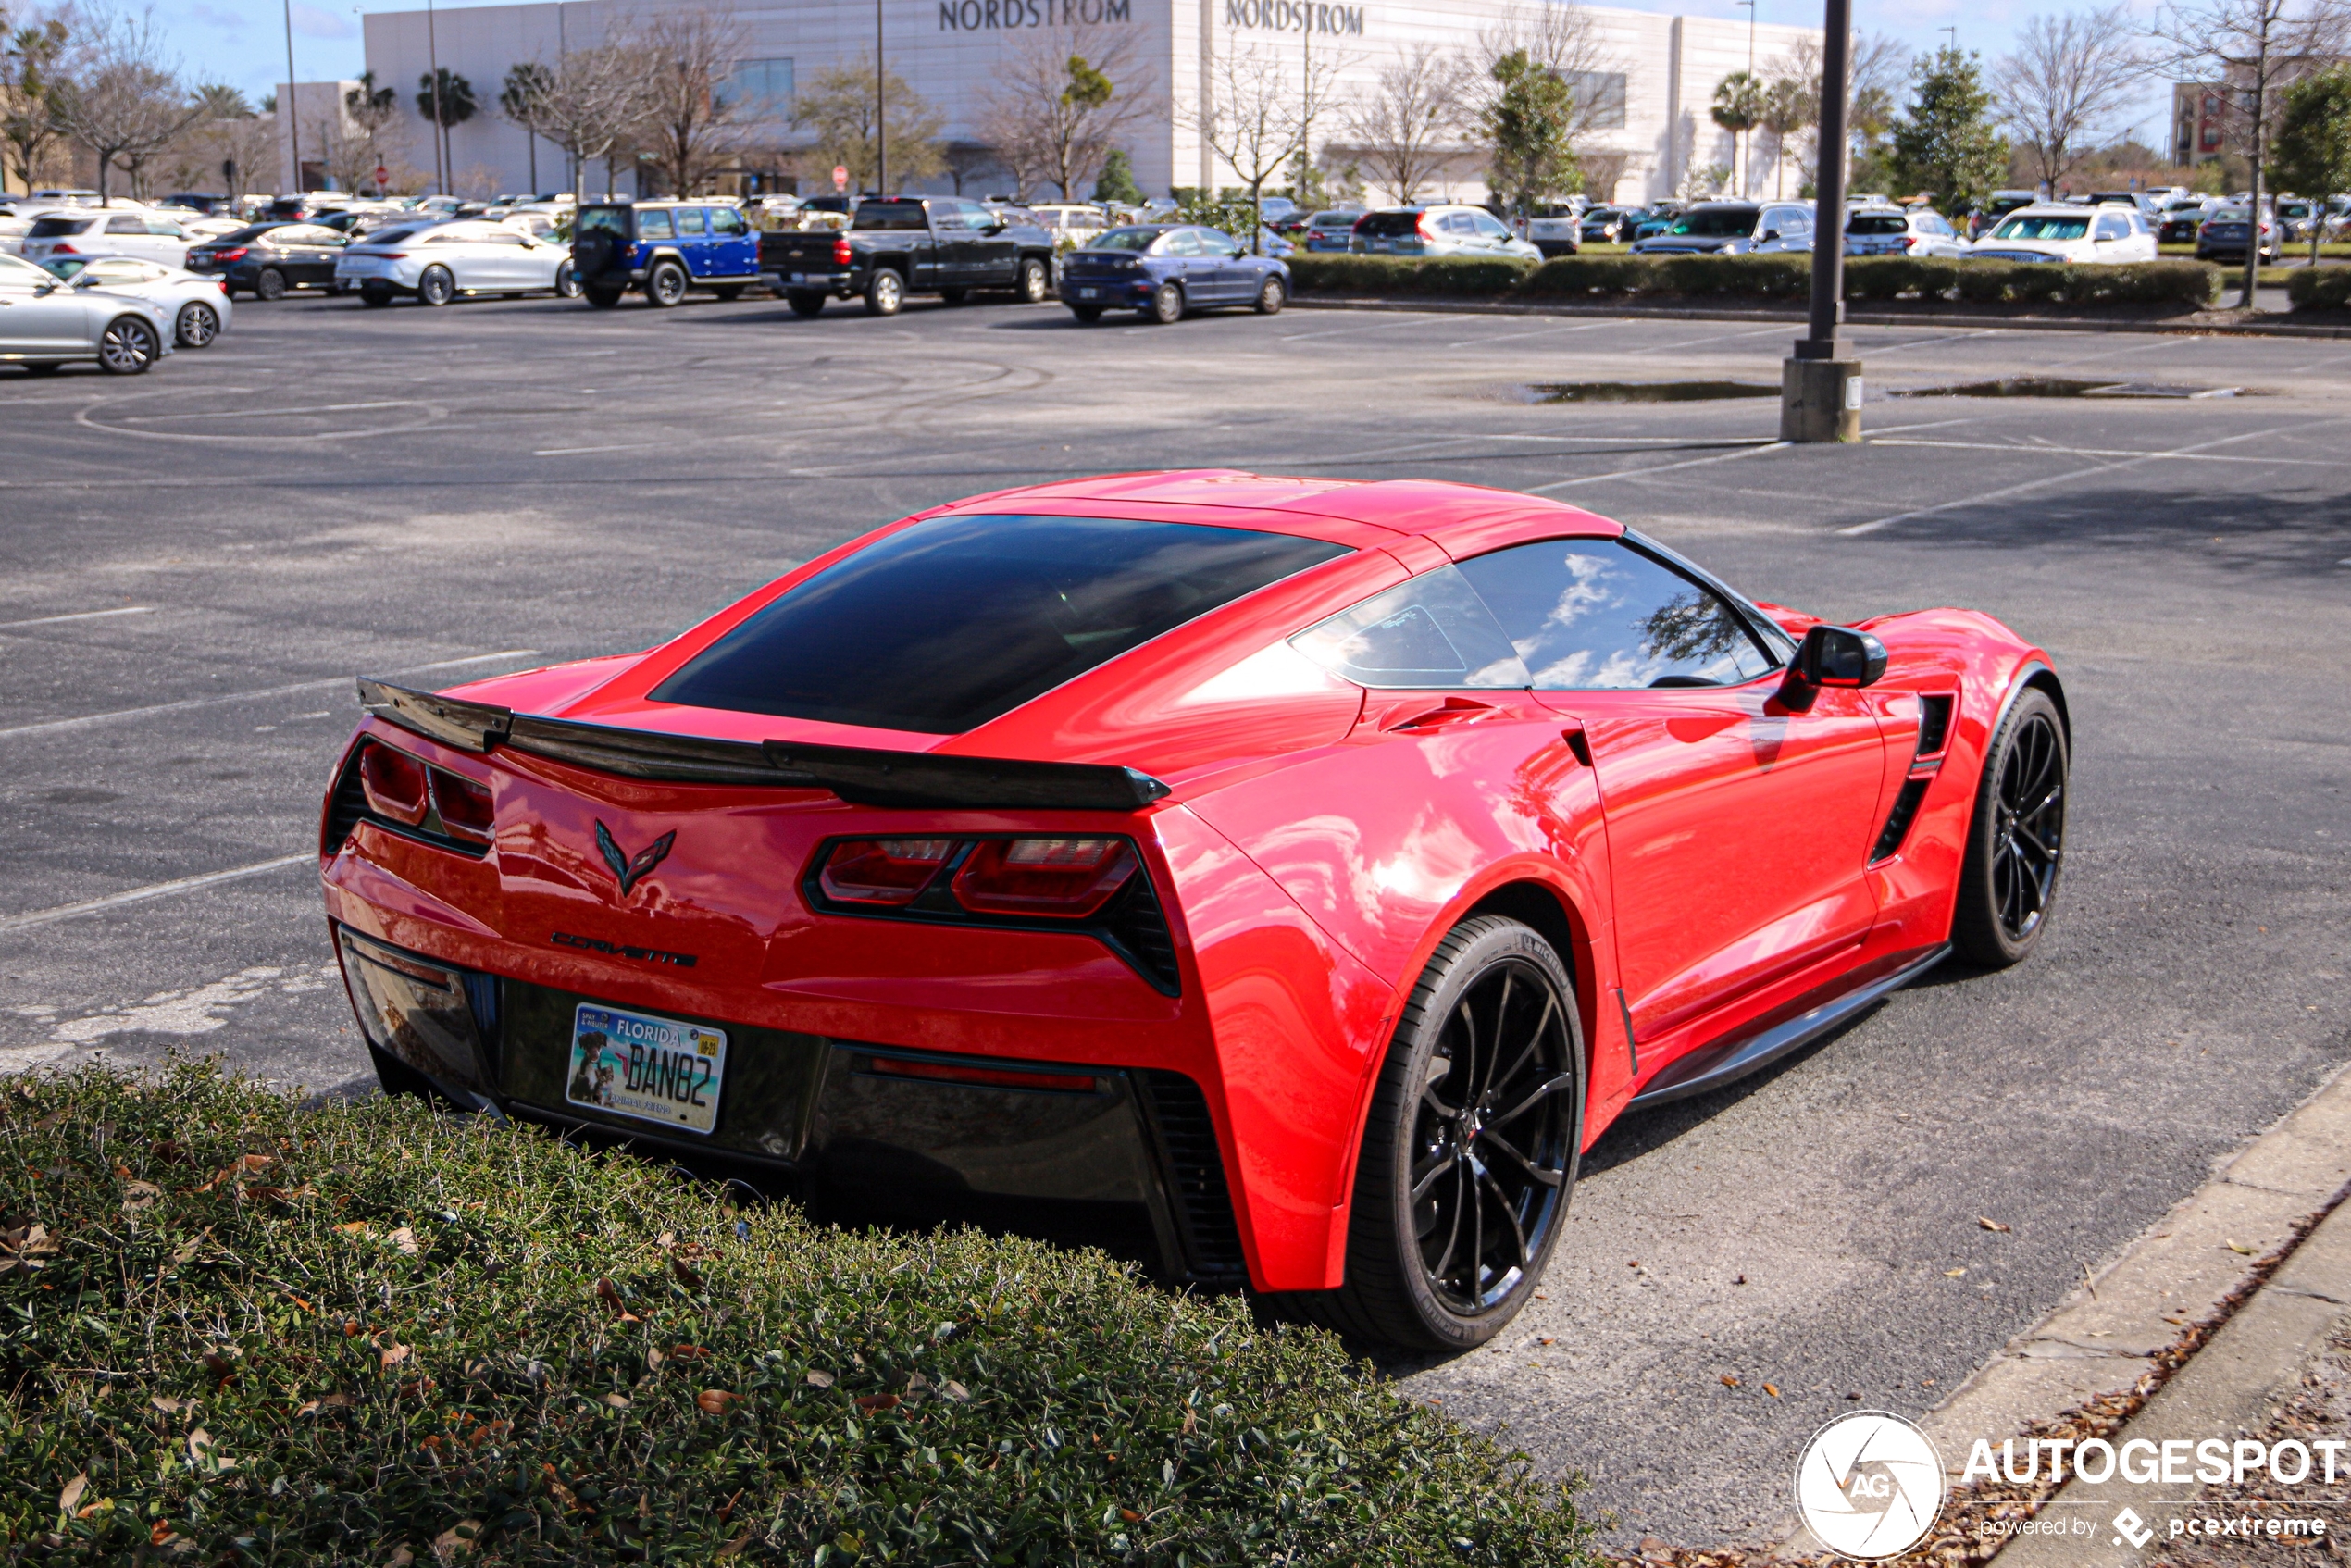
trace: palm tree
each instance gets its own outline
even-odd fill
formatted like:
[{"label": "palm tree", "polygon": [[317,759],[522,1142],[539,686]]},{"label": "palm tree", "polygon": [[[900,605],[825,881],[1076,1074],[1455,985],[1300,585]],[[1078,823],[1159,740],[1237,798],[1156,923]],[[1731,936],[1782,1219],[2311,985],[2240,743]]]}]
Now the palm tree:
[{"label": "palm tree", "polygon": [[1747,181],[1744,152],[1746,136],[1760,120],[1765,92],[1760,81],[1748,71],[1736,71],[1724,78],[1716,89],[1710,113],[1713,122],[1735,134],[1735,163],[1737,168],[1736,193],[1746,194]]},{"label": "palm tree", "polygon": [[433,71],[419,76],[420,90],[417,99],[419,114],[438,126],[444,168],[454,169],[450,151],[449,128],[471,120],[479,107],[468,80],[446,68],[439,68],[437,83]]}]

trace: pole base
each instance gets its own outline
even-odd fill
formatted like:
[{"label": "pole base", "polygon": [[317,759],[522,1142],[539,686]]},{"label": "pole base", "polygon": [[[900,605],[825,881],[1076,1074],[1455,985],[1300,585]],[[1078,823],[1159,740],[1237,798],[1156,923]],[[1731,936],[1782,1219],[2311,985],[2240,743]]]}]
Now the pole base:
[{"label": "pole base", "polygon": [[1858,358],[1810,359],[1792,356],[1784,361],[1783,401],[1780,440],[1790,442],[1857,442],[1860,440],[1861,363]]}]

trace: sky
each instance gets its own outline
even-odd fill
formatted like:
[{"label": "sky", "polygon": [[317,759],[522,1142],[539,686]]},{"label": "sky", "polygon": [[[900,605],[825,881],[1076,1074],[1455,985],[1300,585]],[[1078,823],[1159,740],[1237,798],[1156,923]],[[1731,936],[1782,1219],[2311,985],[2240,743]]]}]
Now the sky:
[{"label": "sky", "polygon": [[[415,0],[157,0],[153,14],[194,81],[232,84],[256,101],[284,79],[289,6],[295,69],[300,81],[355,78],[365,67],[359,12],[421,9]],[[1895,6],[1859,1],[1854,22],[1861,31],[1891,34],[1920,53],[1952,41],[1991,61],[2009,47],[2015,30],[2034,14],[2060,14],[2073,6],[2021,0],[1906,0]],[[2169,118],[2169,87],[2151,73],[2144,101],[2125,113],[2126,125],[2149,145],[2162,147]],[[1747,13],[1735,0],[1608,0],[1618,6],[1661,13],[1740,18]],[[1820,25],[1820,0],[1758,0],[1759,20],[1769,23]]]}]

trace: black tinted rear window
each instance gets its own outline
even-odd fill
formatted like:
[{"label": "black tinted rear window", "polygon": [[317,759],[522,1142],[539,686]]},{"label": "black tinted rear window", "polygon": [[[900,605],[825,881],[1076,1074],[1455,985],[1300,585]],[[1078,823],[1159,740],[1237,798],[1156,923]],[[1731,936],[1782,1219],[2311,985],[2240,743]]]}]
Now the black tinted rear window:
[{"label": "black tinted rear window", "polygon": [[94,220],[87,216],[68,218],[45,218],[37,219],[31,225],[26,238],[36,239],[54,238],[79,234]]},{"label": "black tinted rear window", "polygon": [[858,230],[926,230],[928,227],[922,204],[911,201],[876,201],[862,203],[856,209],[852,227]]},{"label": "black tinted rear window", "polygon": [[1420,215],[1418,211],[1373,212],[1360,219],[1354,226],[1354,232],[1369,237],[1392,238],[1417,233]]},{"label": "black tinted rear window", "polygon": [[1890,214],[1865,215],[1855,215],[1848,220],[1847,233],[1858,235],[1902,235],[1908,232],[1907,221],[1901,215]]},{"label": "black tinted rear window", "polygon": [[823,571],[720,639],[651,694],[661,702],[929,733],[959,733],[976,727],[1148,641],[1261,587],[1348,553],[1345,546],[1271,533],[1204,526],[1110,519],[1014,516],[941,517],[914,525]]}]

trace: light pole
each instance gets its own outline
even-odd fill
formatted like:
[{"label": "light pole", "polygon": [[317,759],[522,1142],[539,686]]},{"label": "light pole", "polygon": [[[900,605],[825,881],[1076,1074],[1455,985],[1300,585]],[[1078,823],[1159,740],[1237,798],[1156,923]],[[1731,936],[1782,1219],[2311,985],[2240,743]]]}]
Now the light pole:
[{"label": "light pole", "polygon": [[1860,430],[1861,365],[1858,358],[1847,358],[1840,340],[1850,38],[1850,0],[1826,0],[1809,331],[1784,363],[1781,440],[1793,442],[1859,442]]},{"label": "light pole", "polygon": [[291,0],[285,0],[284,12],[288,69],[286,111],[288,119],[293,192],[299,195],[303,188],[299,145],[298,117],[298,89],[295,75],[293,40],[291,20]]},{"label": "light pole", "polygon": [[887,152],[886,93],[886,72],[883,23],[883,0],[875,0],[877,87],[877,188],[875,193],[877,198],[887,198],[889,192]]},{"label": "light pole", "polygon": [[437,38],[432,0],[427,0],[429,78],[433,124],[431,135],[436,158],[435,179],[437,194],[446,194],[448,187],[445,168],[445,151],[441,96],[440,70],[437,58]]},{"label": "light pole", "polygon": [[[1749,10],[1749,44],[1747,68],[1747,82],[1748,91],[1753,93],[1758,87],[1755,80],[1756,30],[1759,0],[1733,0],[1735,5],[1742,6]],[[1751,184],[1752,127],[1737,135],[1736,143],[1741,150],[1739,159],[1739,196],[1746,196]]]}]

